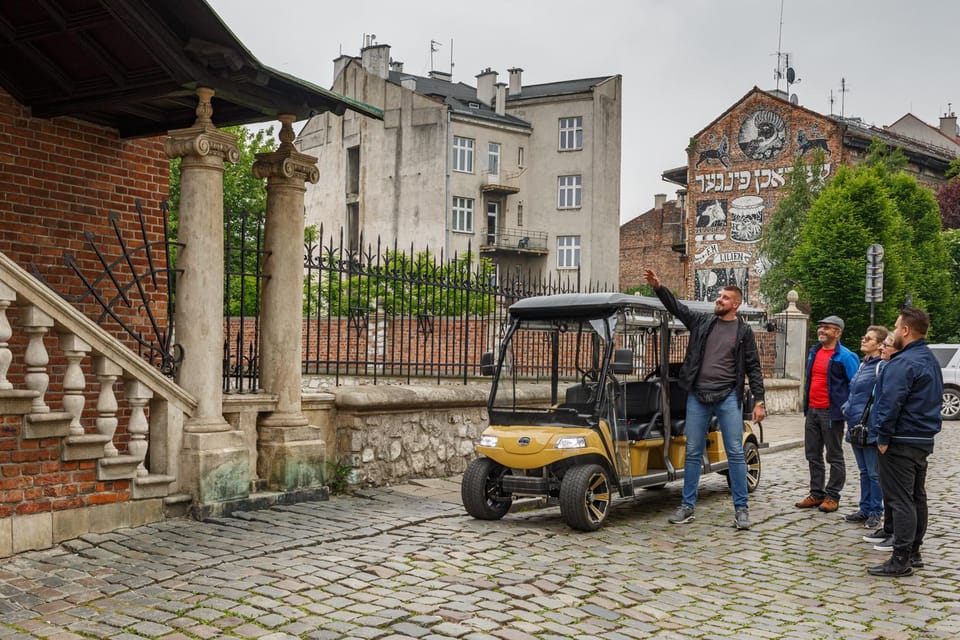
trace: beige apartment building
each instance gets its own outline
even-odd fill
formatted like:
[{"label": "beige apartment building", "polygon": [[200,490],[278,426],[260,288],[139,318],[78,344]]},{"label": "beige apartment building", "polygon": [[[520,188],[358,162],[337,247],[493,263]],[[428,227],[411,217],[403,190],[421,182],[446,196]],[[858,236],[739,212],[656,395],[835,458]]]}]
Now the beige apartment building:
[{"label": "beige apartment building", "polygon": [[351,99],[384,109],[384,121],[372,122],[348,112],[337,118],[323,114],[310,118],[295,141],[300,151],[317,157],[322,181],[306,188],[306,224],[322,224],[326,236],[344,231],[344,242],[354,248],[381,241],[420,251],[427,249],[447,257],[468,251],[491,258],[502,279],[532,278],[616,287],[618,276],[621,134],[621,75],[616,75],[523,86],[521,68],[507,69],[507,82],[498,82],[498,73],[488,68],[477,74],[475,86],[453,81],[449,73],[434,71],[424,77],[403,72],[403,64],[390,60],[390,46],[368,40],[359,58],[345,55],[336,58],[333,90]]}]

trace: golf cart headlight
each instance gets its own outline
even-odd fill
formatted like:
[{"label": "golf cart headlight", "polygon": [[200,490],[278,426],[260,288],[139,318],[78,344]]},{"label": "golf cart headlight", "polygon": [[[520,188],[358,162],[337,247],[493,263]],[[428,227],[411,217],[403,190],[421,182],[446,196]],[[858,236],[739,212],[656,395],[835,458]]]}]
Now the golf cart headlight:
[{"label": "golf cart headlight", "polygon": [[482,435],[480,439],[479,446],[484,447],[496,447],[498,444],[498,437],[491,435]]},{"label": "golf cart headlight", "polygon": [[584,437],[580,436],[568,436],[566,437],[562,437],[557,440],[556,447],[558,449],[571,449],[586,448],[586,441]]}]

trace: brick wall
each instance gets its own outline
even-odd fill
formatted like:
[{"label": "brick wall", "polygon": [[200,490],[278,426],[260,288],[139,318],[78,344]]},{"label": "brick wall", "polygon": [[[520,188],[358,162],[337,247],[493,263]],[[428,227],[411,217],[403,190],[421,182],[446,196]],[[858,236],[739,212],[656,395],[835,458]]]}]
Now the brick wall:
[{"label": "brick wall", "polygon": [[643,269],[650,268],[657,272],[662,281],[672,288],[680,289],[683,283],[684,271],[681,253],[673,251],[670,247],[681,242],[683,217],[676,200],[665,202],[660,209],[654,208],[620,226],[619,287],[621,291],[627,291],[645,283],[642,277]]},{"label": "brick wall", "polygon": [[[131,248],[143,245],[135,204],[137,198],[143,203],[147,242],[162,242],[164,229],[159,203],[167,197],[169,167],[161,138],[121,140],[113,130],[62,117],[49,120],[32,118],[28,109],[0,89],[0,250],[28,271],[33,264],[42,277],[58,292],[76,296],[85,292],[78,277],[64,263],[64,253],[72,253],[87,276],[94,279],[104,268],[83,235],[86,230],[95,236],[108,262],[121,257],[115,233],[108,220],[110,212],[116,213],[126,242]],[[0,516],[48,512],[129,500],[130,481],[101,482],[96,479],[96,461],[65,462],[60,459],[59,440],[22,440],[19,419],[5,416],[0,423]],[[55,335],[45,340],[50,356],[50,386],[45,400],[54,412],[61,410],[63,362]],[[7,311],[16,332],[10,343],[15,358],[8,375],[15,388],[23,388],[23,333],[19,330],[16,307]],[[83,421],[89,432],[95,431],[96,381],[90,373],[88,359],[83,362],[89,385]],[[139,301],[133,299],[130,306],[120,305],[115,310],[131,324],[146,331],[148,324]],[[128,408],[117,385],[120,425],[114,443],[123,450],[129,438],[124,429]],[[165,317],[165,297],[150,287],[147,293],[155,299],[154,311],[162,324]],[[96,321],[102,309],[89,297],[75,306]],[[108,320],[103,323],[104,328],[132,346],[133,341]],[[117,296],[114,287],[106,281],[99,283],[100,293],[108,299]],[[132,258],[138,272],[145,273],[147,262],[142,250]],[[120,283],[130,282],[131,274],[125,265],[118,266]],[[165,266],[164,253],[157,247],[152,255],[156,265]],[[165,291],[165,282],[160,281],[159,292]]]}]

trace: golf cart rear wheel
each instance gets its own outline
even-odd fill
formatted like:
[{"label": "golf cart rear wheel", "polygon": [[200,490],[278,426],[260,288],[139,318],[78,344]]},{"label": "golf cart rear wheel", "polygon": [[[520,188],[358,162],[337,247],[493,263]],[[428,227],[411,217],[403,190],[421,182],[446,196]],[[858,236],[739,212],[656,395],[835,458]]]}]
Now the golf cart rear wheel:
[{"label": "golf cart rear wheel", "polygon": [[[747,441],[744,445],[744,453],[746,468],[747,489],[749,493],[754,492],[759,485],[761,474],[761,465],[759,449],[755,443]],[[728,470],[724,470],[719,472],[726,477],[728,488],[732,485]]]},{"label": "golf cart rear wheel", "polygon": [[488,458],[481,457],[475,459],[468,464],[463,476],[461,486],[461,498],[466,511],[472,517],[483,520],[499,520],[509,511],[512,502],[511,496],[501,494],[501,478],[507,473],[507,468]]},{"label": "golf cart rear wheel", "polygon": [[603,524],[609,511],[612,499],[611,483],[601,466],[594,464],[576,466],[566,473],[561,484],[559,498],[561,514],[565,522],[572,528],[583,531],[595,531]]}]

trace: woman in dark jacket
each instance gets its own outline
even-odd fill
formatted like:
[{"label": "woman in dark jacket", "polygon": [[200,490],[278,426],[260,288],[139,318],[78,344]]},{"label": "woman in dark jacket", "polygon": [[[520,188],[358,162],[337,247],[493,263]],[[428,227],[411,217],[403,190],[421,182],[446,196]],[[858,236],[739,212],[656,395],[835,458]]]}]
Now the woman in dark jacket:
[{"label": "woman in dark jacket", "polygon": [[[881,363],[881,347],[888,334],[888,330],[880,326],[869,326],[861,341],[860,349],[864,356],[861,365],[850,383],[848,400],[843,406],[843,414],[848,426],[847,441],[849,442],[849,429],[860,420],[869,398],[873,394]],[[872,429],[869,433],[866,447],[852,446],[858,467],[860,480],[860,495],[859,510],[844,517],[847,522],[864,523],[865,528],[876,529],[880,524],[883,512],[883,503],[878,470],[878,452],[876,446],[876,430]]]}]

